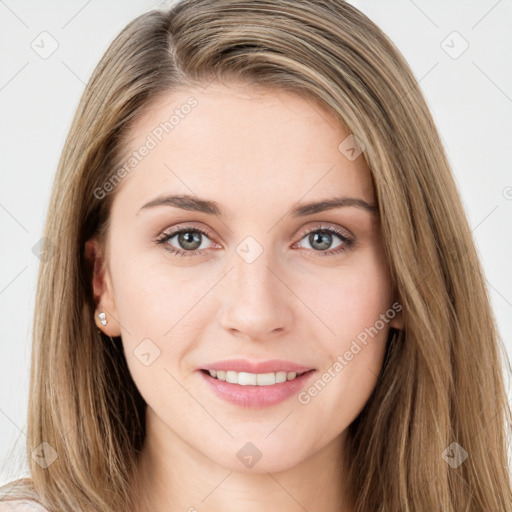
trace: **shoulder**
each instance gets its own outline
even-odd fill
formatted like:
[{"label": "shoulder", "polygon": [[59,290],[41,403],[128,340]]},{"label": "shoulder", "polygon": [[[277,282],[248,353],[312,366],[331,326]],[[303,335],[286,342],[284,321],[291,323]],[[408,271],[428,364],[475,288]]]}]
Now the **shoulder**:
[{"label": "shoulder", "polygon": [[0,500],[0,512],[47,512],[47,510],[36,502],[31,500],[23,500],[18,499],[14,500]]},{"label": "shoulder", "polygon": [[28,477],[23,477],[6,483],[0,486],[0,512],[48,512],[46,508],[39,504],[39,495],[34,486],[32,478]]},{"label": "shoulder", "polygon": [[32,479],[26,477],[12,481],[0,486],[0,512],[48,512],[46,508],[39,504],[39,495],[35,489]]}]

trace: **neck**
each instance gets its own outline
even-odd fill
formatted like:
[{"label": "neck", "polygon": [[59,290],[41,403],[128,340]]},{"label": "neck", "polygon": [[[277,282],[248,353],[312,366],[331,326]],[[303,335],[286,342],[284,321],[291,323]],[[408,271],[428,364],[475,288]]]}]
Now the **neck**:
[{"label": "neck", "polygon": [[248,512],[259,512],[269,510],[280,510],[288,512],[303,512],[307,510],[321,510],[325,512],[351,512],[345,501],[344,478],[342,467],[345,432],[312,454],[305,454],[295,466],[277,471],[266,471],[263,464],[256,464],[253,468],[242,471],[227,464],[222,466],[200,453],[170,430],[165,430],[166,441],[162,443],[162,434],[148,420],[146,438],[132,486],[135,506],[134,512],[172,512],[176,511],[199,512],[206,509],[210,512],[233,512],[241,510]]}]

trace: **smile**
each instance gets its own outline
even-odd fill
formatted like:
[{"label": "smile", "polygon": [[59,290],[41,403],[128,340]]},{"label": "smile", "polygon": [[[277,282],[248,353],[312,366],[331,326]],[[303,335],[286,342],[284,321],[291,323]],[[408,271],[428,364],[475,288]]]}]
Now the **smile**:
[{"label": "smile", "polygon": [[301,373],[280,371],[276,372],[259,374],[255,373],[218,370],[208,370],[204,369],[198,372],[209,389],[213,391],[219,398],[236,405],[248,408],[261,408],[275,405],[288,399],[300,392],[307,384],[315,374],[315,370],[309,370]]},{"label": "smile", "polygon": [[268,386],[296,379],[299,376],[306,372],[299,373],[282,371],[267,373],[255,373],[231,371],[213,370],[208,370],[210,376],[219,380],[234,384],[243,385]]}]

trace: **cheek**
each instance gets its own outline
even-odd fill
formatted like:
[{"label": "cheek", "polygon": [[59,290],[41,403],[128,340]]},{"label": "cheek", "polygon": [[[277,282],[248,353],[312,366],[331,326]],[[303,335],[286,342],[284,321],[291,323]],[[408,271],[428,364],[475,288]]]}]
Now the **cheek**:
[{"label": "cheek", "polygon": [[132,256],[128,258],[113,258],[112,274],[115,293],[116,311],[122,327],[123,344],[127,362],[136,383],[146,400],[150,397],[143,394],[147,388],[149,394],[156,387],[166,389],[172,381],[169,374],[184,374],[182,367],[189,368],[191,356],[198,348],[201,338],[200,331],[203,327],[203,320],[214,318],[210,302],[204,299],[218,278],[206,269],[200,273],[195,267],[175,267],[169,264],[164,255],[157,258],[148,252],[134,253],[132,249]]},{"label": "cheek", "polygon": [[310,404],[317,409],[318,414],[327,414],[332,416],[327,420],[340,429],[348,426],[362,409],[374,389],[382,364],[389,332],[389,321],[393,318],[391,281],[385,265],[376,252],[359,260],[357,265],[341,269],[326,288],[327,292],[316,296],[317,302],[321,307],[326,323],[335,333],[320,340],[324,351],[328,356],[317,378],[299,398],[299,402],[305,405]]},{"label": "cheek", "polygon": [[[192,331],[197,328],[197,318],[193,314],[187,315],[204,294],[203,286],[198,283],[191,285],[192,273],[188,276],[187,269],[172,269],[168,264],[156,263],[143,255],[139,258],[135,256],[117,261],[116,272],[113,276],[117,314],[122,327],[122,339],[126,360],[132,377],[145,401],[156,410],[165,411],[172,407],[168,396],[179,398],[182,407],[194,407],[173,376],[177,378],[181,373],[179,366],[187,363],[187,354],[194,350],[196,338]],[[166,390],[156,394],[155,390]]]},{"label": "cheek", "polygon": [[200,278],[200,273],[193,267],[174,267],[160,257],[156,262],[154,257],[144,253],[123,259],[118,259],[116,269],[113,274],[116,308],[119,318],[128,334],[134,332],[138,335],[153,336],[160,338],[167,334],[171,335],[173,327],[179,322],[182,326],[182,319],[186,321],[186,315],[208,290],[208,279]]},{"label": "cheek", "polygon": [[[329,352],[343,350],[347,342],[358,337],[358,335],[365,332],[379,321],[380,315],[385,314],[392,304],[392,283],[384,260],[379,251],[368,251],[354,257],[353,264],[342,266],[330,274],[329,279],[321,290],[318,286],[310,300],[317,305],[319,313],[333,332],[327,339],[331,348]],[[378,322],[379,330],[387,330]]]}]

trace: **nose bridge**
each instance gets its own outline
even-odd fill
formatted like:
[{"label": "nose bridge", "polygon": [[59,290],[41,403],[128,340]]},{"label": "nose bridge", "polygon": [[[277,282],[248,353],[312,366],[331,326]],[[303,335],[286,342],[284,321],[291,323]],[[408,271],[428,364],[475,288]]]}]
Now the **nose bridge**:
[{"label": "nose bridge", "polygon": [[236,247],[236,252],[233,256],[233,268],[227,277],[226,290],[223,307],[222,322],[224,328],[247,336],[254,339],[268,336],[275,331],[286,330],[291,319],[290,301],[285,297],[291,293],[277,276],[276,266],[271,249],[267,251],[257,242],[249,237]]},{"label": "nose bridge", "polygon": [[237,248],[233,260],[234,268],[232,274],[233,290],[241,300],[248,304],[252,303],[256,306],[260,307],[265,304],[268,304],[276,300],[276,294],[279,294],[276,284],[276,276],[269,269],[276,265],[272,257],[270,249],[266,250],[255,241],[250,239],[241,243]]},{"label": "nose bridge", "polygon": [[274,274],[268,269],[272,267],[272,259],[266,250],[257,255],[254,255],[255,248],[251,248],[245,253],[243,252],[243,246],[237,247],[237,253],[233,259],[234,268],[232,273],[233,286],[240,297],[253,296],[256,300],[263,299],[271,300],[275,285],[272,281],[276,279]]}]

